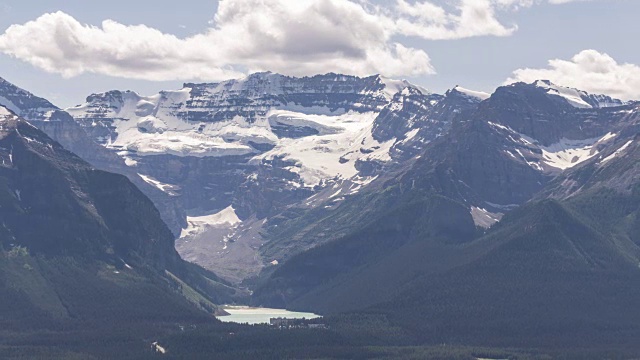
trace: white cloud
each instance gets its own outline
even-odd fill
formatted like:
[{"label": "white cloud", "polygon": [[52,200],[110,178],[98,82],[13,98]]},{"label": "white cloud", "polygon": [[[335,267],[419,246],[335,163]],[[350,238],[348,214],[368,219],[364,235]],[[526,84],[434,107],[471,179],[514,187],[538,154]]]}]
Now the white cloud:
[{"label": "white cloud", "polygon": [[549,80],[557,84],[576,88],[593,93],[610,95],[625,100],[640,100],[640,66],[626,63],[621,64],[607,54],[592,50],[585,50],[573,56],[571,60],[554,59],[550,60],[546,69],[535,69],[527,68],[514,71],[512,77],[507,80],[505,84],[521,81],[529,83],[538,80]]},{"label": "white cloud", "polygon": [[204,33],[185,38],[180,38],[143,25],[126,25],[107,19],[99,26],[83,24],[67,14],[60,12],[45,14],[33,21],[10,26],[0,37],[0,51],[47,71],[69,77],[85,73],[95,73],[130,78],[156,80],[217,80],[240,76],[248,71],[269,70],[294,75],[306,75],[332,71],[360,75],[380,73],[390,76],[432,75],[435,71],[426,52],[402,43],[398,36],[411,36],[435,40],[455,39],[479,36],[509,36],[517,29],[517,25],[504,25],[498,17],[502,13],[529,6],[543,0],[461,0],[447,1],[448,7],[439,6],[435,1],[395,0],[386,6],[374,5],[365,0],[221,0],[210,28]]},{"label": "white cloud", "polygon": [[443,8],[430,2],[409,3],[405,0],[398,0],[397,8],[402,16],[398,17],[396,21],[397,32],[404,35],[408,35],[437,40],[456,39],[477,36],[507,36],[512,34],[518,27],[506,27],[496,18],[496,8],[498,4],[503,7],[513,5],[521,0],[461,0],[456,7],[456,12],[448,12]]},{"label": "white cloud", "polygon": [[104,21],[101,28],[81,24],[69,15],[60,12],[50,14],[46,14],[35,20],[22,25],[12,25],[0,38],[0,47],[4,52],[46,71],[71,77],[87,72],[116,75],[121,77],[138,78],[170,79],[176,77],[175,72],[206,77],[232,76],[238,73],[214,63],[208,66],[210,58],[203,50],[188,44],[191,40],[183,40],[143,25],[127,26],[108,20]]},{"label": "white cloud", "polygon": [[389,17],[355,2],[340,0],[227,0],[220,2],[212,27],[205,32],[191,37],[180,38],[143,25],[127,26],[107,19],[99,27],[82,24],[69,15],[61,12],[46,14],[33,21],[9,27],[0,37],[0,51],[47,71],[71,77],[84,73],[96,73],[131,78],[158,80],[189,79],[216,80],[239,76],[248,71],[269,70],[295,75],[333,71],[357,74],[385,73],[391,76],[429,74],[434,72],[429,57],[424,50],[412,48],[392,41],[393,21]]}]

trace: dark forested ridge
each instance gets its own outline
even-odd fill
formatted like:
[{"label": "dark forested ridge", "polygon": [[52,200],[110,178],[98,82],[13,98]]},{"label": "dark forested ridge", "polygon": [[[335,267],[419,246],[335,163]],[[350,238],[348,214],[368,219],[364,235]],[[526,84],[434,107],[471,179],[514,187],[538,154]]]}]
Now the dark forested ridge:
[{"label": "dark forested ridge", "polygon": [[[638,202],[631,208],[612,194],[589,194],[564,203],[549,199],[528,205],[508,215],[485,235],[462,244],[448,244],[440,238],[427,235],[397,246],[391,246],[386,242],[402,236],[383,232],[361,233],[369,242],[366,248],[359,247],[347,257],[351,262],[340,261],[340,255],[348,251],[354,240],[349,237],[294,258],[273,275],[269,285],[278,289],[278,300],[287,299],[289,307],[314,310],[326,313],[339,313],[346,309],[367,309],[368,313],[383,316],[417,338],[418,343],[446,343],[543,348],[590,347],[637,348],[637,338],[640,334],[639,319],[635,307],[640,299],[640,265],[637,239],[632,238]],[[613,216],[593,216],[593,210],[603,206],[620,210]],[[354,263],[354,259],[373,255],[365,265]],[[374,249],[379,245],[388,250],[382,255]],[[296,284],[318,284],[310,289]],[[261,291],[275,293],[266,286]],[[314,276],[305,276],[309,270]]]},{"label": "dark forested ridge", "polygon": [[96,170],[49,138],[33,126],[4,110],[0,124],[0,207],[1,211],[0,244],[0,323],[3,341],[40,346],[49,343],[74,343],[81,348],[83,341],[104,342],[105,349],[118,343],[139,342],[146,337],[164,333],[178,324],[200,324],[212,322],[219,303],[230,301],[236,292],[213,274],[181,260],[173,246],[173,237],[151,202],[124,177]]}]

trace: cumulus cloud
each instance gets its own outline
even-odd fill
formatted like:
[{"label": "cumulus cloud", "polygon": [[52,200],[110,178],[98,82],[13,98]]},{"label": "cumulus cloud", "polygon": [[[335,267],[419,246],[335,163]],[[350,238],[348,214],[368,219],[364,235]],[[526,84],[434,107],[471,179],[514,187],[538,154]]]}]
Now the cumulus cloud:
[{"label": "cumulus cloud", "polygon": [[0,51],[47,71],[69,77],[85,73],[95,73],[130,78],[154,80],[196,79],[201,80],[218,80],[238,76],[251,71],[268,70],[294,75],[305,75],[332,71],[360,75],[380,73],[390,76],[406,76],[436,73],[426,52],[402,43],[398,38],[411,36],[434,40],[457,39],[478,36],[510,36],[518,27],[514,25],[504,25],[498,17],[501,13],[532,5],[543,0],[448,0],[446,8],[430,0],[396,0],[385,5],[374,5],[364,0],[222,0],[208,30],[195,36],[180,38],[144,25],[126,25],[107,19],[99,26],[83,24],[64,12],[49,13],[27,23],[12,25],[0,37]]},{"label": "cumulus cloud", "polygon": [[595,50],[584,50],[574,56],[570,60],[554,59],[549,61],[547,68],[541,69],[524,68],[514,71],[512,76],[504,84],[509,84],[517,81],[530,82],[543,79],[548,80],[560,85],[572,87],[594,93],[606,94],[625,100],[640,100],[640,66],[626,63],[622,64],[618,62],[608,54],[599,52]]},{"label": "cumulus cloud", "polygon": [[412,48],[391,40],[394,33],[392,19],[377,10],[355,2],[340,0],[227,0],[220,3],[211,28],[201,34],[185,38],[180,38],[143,25],[129,26],[108,19],[98,27],[80,23],[70,15],[60,12],[45,14],[33,21],[9,27],[0,37],[0,51],[47,71],[70,77],[89,72],[131,78],[158,80],[189,79],[215,80],[239,76],[247,71],[270,70],[296,75],[332,71],[359,74],[384,73],[392,76],[434,73],[429,57],[424,50]]},{"label": "cumulus cloud", "polygon": [[410,3],[404,0],[397,0],[397,9],[400,15],[396,20],[396,29],[399,34],[421,37],[427,39],[439,40],[456,39],[478,36],[509,36],[517,29],[516,25],[509,27],[504,25],[497,19],[496,11],[501,8],[522,5],[529,6],[531,0],[461,0],[456,7],[457,11],[449,12],[443,8],[430,2],[424,2]]}]

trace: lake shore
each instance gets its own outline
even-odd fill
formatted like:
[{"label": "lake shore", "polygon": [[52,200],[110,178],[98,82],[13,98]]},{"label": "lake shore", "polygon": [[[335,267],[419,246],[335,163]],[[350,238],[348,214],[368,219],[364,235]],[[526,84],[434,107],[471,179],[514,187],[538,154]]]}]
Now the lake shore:
[{"label": "lake shore", "polygon": [[297,312],[289,311],[285,309],[277,309],[232,305],[224,305],[220,307],[228,314],[216,317],[221,321],[226,322],[257,324],[268,324],[271,318],[308,319],[320,318],[321,316],[313,313]]}]

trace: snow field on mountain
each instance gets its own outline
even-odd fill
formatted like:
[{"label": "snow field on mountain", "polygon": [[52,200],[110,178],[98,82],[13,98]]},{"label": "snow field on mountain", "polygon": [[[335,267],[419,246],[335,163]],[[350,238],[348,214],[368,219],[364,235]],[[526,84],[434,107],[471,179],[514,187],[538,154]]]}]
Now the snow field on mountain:
[{"label": "snow field on mountain", "polygon": [[492,213],[487,210],[483,208],[472,206],[470,212],[474,221],[475,225],[486,229],[490,227],[494,224],[500,221],[503,215],[502,213]]},{"label": "snow field on mountain", "polygon": [[379,143],[373,139],[371,132],[377,113],[373,112],[365,113],[351,112],[334,116],[322,115],[311,115],[283,110],[271,110],[268,117],[283,117],[289,119],[289,123],[304,126],[311,124],[318,124],[320,128],[332,129],[331,133],[307,136],[300,138],[281,138],[275,148],[263,154],[256,156],[254,160],[271,160],[277,157],[294,162],[295,166],[290,166],[288,170],[299,174],[305,186],[316,186],[323,180],[336,178],[347,179],[355,176],[358,172],[355,166],[357,160],[374,160],[386,161],[390,160],[389,151],[395,140]]},{"label": "snow field on mountain", "polygon": [[545,80],[539,80],[533,83],[538,87],[546,90],[547,94],[562,98],[574,107],[588,109],[596,107],[597,108],[603,108],[620,106],[625,104],[624,102],[605,95],[592,94],[576,89],[557,85]]},{"label": "snow field on mountain", "polygon": [[139,176],[146,182],[171,196],[175,196],[179,195],[173,190],[177,190],[178,188],[180,188],[175,185],[168,184],[157,180],[152,177],[148,176],[138,173],[138,177]]},{"label": "snow field on mountain", "polygon": [[228,207],[216,213],[207,215],[195,216],[187,216],[187,228],[183,229],[179,238],[183,238],[196,235],[208,227],[221,228],[229,228],[241,222],[232,206],[228,206]]},{"label": "snow field on mountain", "polygon": [[[295,163],[287,169],[301,176],[303,186],[313,187],[324,180],[337,178],[348,179],[358,174],[355,164],[357,160],[390,161],[389,151],[395,141],[379,143],[372,138],[371,132],[377,112],[334,111],[320,107],[306,108],[289,105],[270,110],[266,115],[249,122],[239,115],[231,120],[204,123],[185,121],[174,115],[189,98],[191,89],[187,88],[181,90],[166,92],[150,97],[142,97],[132,92],[123,92],[123,103],[113,107],[107,114],[113,120],[116,136],[108,141],[106,147],[118,150],[120,156],[124,157],[128,165],[137,165],[135,157],[167,154],[177,156],[212,157],[219,156],[253,156],[254,163],[264,160],[272,160],[276,157]],[[271,124],[288,127],[311,128],[316,130],[319,134],[297,138],[278,138],[271,128]],[[275,146],[272,150],[262,153],[251,147],[251,143]],[[79,117],[87,114],[87,108],[78,107],[69,110],[73,115]],[[398,82],[395,87],[407,86],[404,82]]]},{"label": "snow field on mountain", "polygon": [[[174,115],[176,109],[165,104],[185,103],[189,96],[189,88],[165,93],[149,97],[143,97],[131,92],[123,93],[123,106],[110,111],[109,116],[115,119],[114,124],[117,134],[116,139],[107,143],[106,147],[126,151],[133,155],[141,156],[167,154],[178,156],[212,157],[216,156],[247,155],[254,152],[253,148],[242,142],[232,142],[236,139],[261,143],[273,141],[276,137],[263,131],[259,126],[251,126],[240,121],[229,121],[221,123],[211,123],[205,124],[185,122]],[[80,107],[68,110],[73,116],[80,116],[87,110]]]},{"label": "snow field on mountain", "polygon": [[472,98],[476,98],[481,100],[485,100],[489,98],[491,94],[484,92],[471,90],[458,86],[457,86],[453,89],[467,96]]},{"label": "snow field on mountain", "polygon": [[592,158],[599,154],[598,146],[607,142],[616,137],[617,135],[610,132],[601,137],[579,140],[574,140],[563,138],[558,142],[548,146],[544,146],[538,143],[538,141],[501,124],[488,122],[489,125],[495,128],[508,133],[506,138],[512,141],[516,146],[511,149],[504,149],[505,153],[514,158],[525,161],[531,167],[539,171],[546,172],[550,170],[566,170]]},{"label": "snow field on mountain", "polygon": [[543,154],[543,161],[549,166],[563,170],[573,167],[592,158],[598,154],[597,145],[605,142],[614,137],[616,134],[609,133],[602,137],[582,140],[571,140],[564,138],[559,142],[547,147],[541,147]]},{"label": "snow field on mountain", "polygon": [[603,164],[613,159],[618,156],[628,148],[633,142],[633,140],[630,140],[627,142],[613,153],[610,155],[601,160],[598,164]]},{"label": "snow field on mountain", "polygon": [[592,108],[592,106],[582,99],[582,94],[579,90],[558,86],[546,81],[536,81],[535,85],[544,89],[546,89],[548,94],[560,97],[566,100],[568,103],[577,108]]},{"label": "snow field on mountain", "polygon": [[4,116],[5,117],[14,115],[5,107],[3,106],[0,106],[0,116]]}]

